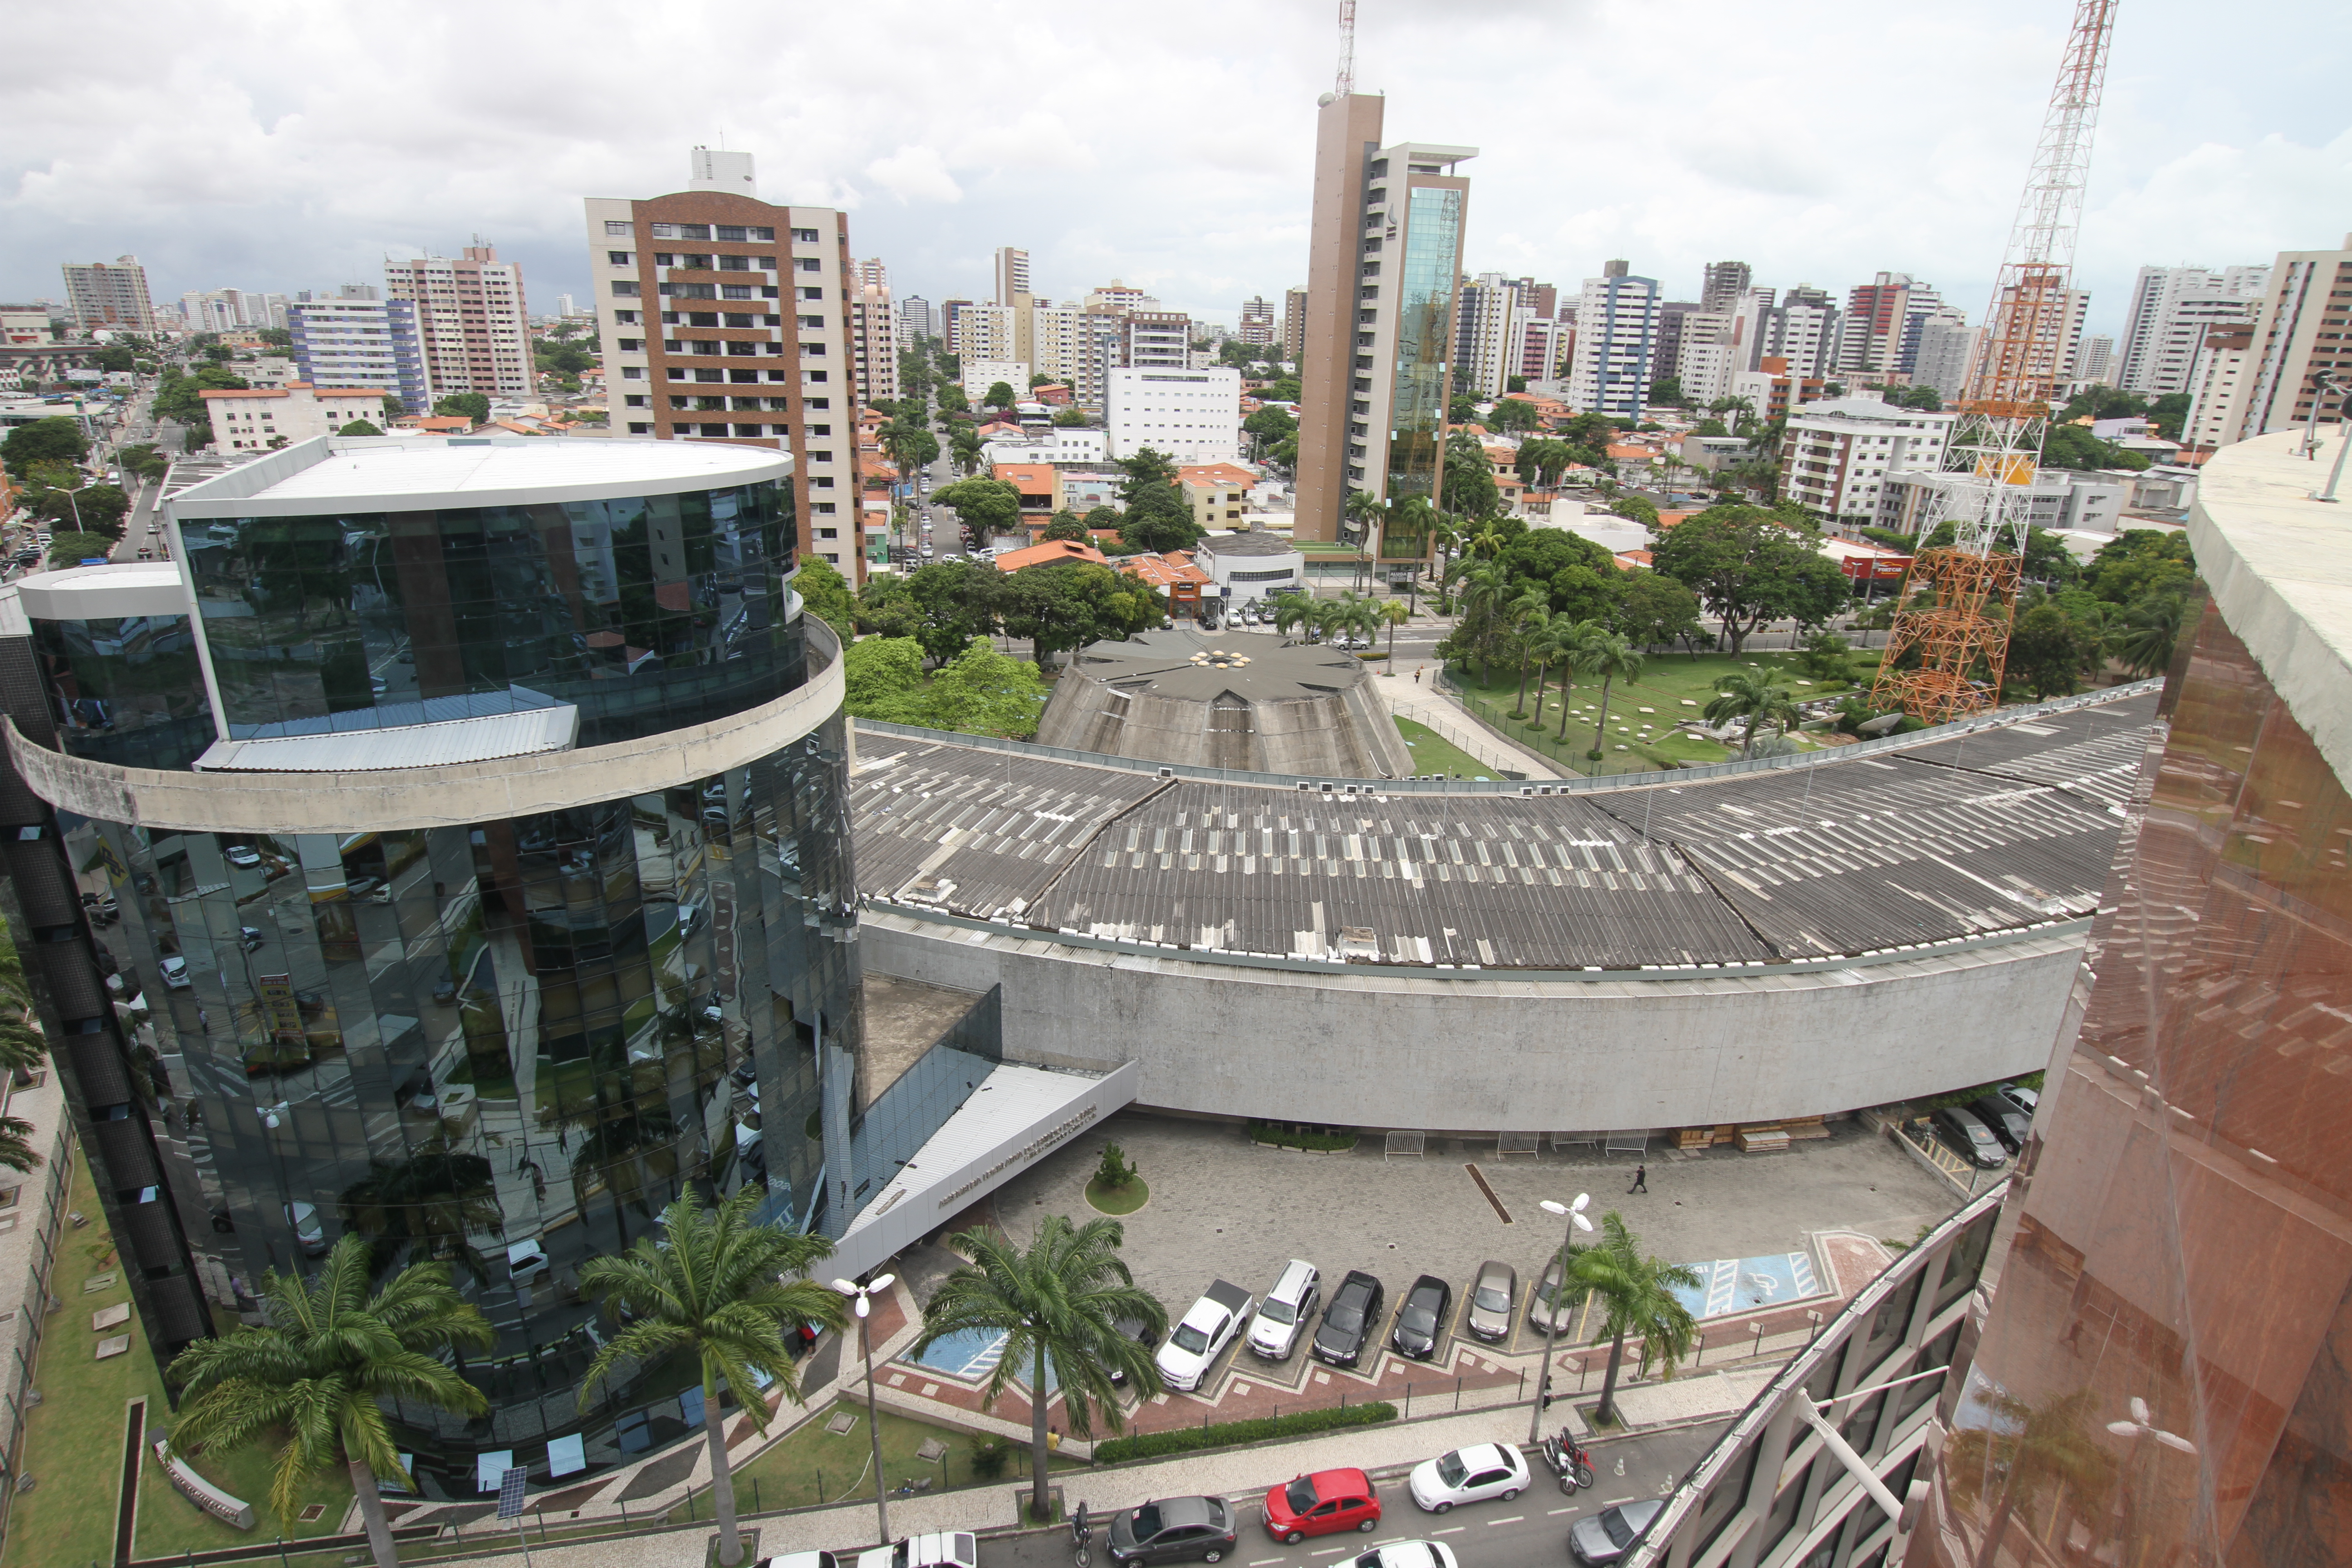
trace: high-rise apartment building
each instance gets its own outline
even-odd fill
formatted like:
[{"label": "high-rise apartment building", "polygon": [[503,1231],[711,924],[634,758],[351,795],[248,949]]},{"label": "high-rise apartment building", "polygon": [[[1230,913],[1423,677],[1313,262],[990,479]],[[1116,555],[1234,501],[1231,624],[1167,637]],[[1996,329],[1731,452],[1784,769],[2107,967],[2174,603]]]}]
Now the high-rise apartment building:
[{"label": "high-rise apartment building", "polygon": [[1621,259],[1605,262],[1603,277],[1584,280],[1579,307],[1576,347],[1566,399],[1577,410],[1638,419],[1650,385],[1659,374],[1656,356],[1663,293],[1656,279],[1630,275],[1629,263]]},{"label": "high-rise apartment building", "polygon": [[[2304,425],[2311,416],[2315,373],[2330,371],[2341,381],[2352,381],[2352,235],[2347,235],[2343,249],[2281,252],[2272,267],[2247,347],[2244,373],[2237,378],[2233,394],[2206,415],[2207,426],[2218,437],[2211,445],[2225,446],[2265,433]],[[2331,412],[2341,394],[2340,388],[2326,398]]]},{"label": "high-rise apartment building", "polygon": [[520,266],[498,260],[495,247],[478,244],[467,246],[457,258],[434,256],[386,261],[386,296],[413,302],[425,343],[428,381],[436,398],[468,392],[496,397],[528,397],[535,384]]},{"label": "high-rise apartment building", "polygon": [[1191,319],[1187,313],[1152,309],[1130,309],[1122,317],[1123,331],[1121,365],[1128,368],[1150,369],[1181,369],[1190,367]]},{"label": "high-rise apartment building", "polygon": [[320,387],[381,387],[400,397],[409,414],[427,414],[433,402],[422,335],[413,300],[352,298],[295,300],[287,309],[296,366],[302,381]]},{"label": "high-rise apartment building", "polygon": [[1084,302],[1087,308],[1120,310],[1134,309],[1157,309],[1156,304],[1143,289],[1124,284],[1120,279],[1115,279],[1110,282],[1089,292]]},{"label": "high-rise apartment building", "polygon": [[1801,405],[1788,416],[1780,455],[1780,495],[1847,527],[1876,524],[1883,495],[1890,480],[1939,471],[1957,414],[1898,408],[1874,393]]},{"label": "high-rise apartment building", "polygon": [[945,352],[950,354],[961,354],[962,351],[962,319],[965,313],[979,307],[971,300],[950,299],[942,302],[939,309],[940,333]]},{"label": "high-rise apartment building", "polygon": [[963,358],[971,360],[1011,361],[1021,357],[1015,350],[1022,335],[1017,329],[1021,309],[1009,305],[965,304],[957,313],[958,334],[954,352]]},{"label": "high-rise apartment building", "polygon": [[1667,300],[1660,304],[1657,320],[1657,331],[1652,353],[1653,381],[1675,373],[1679,363],[1685,321],[1702,312],[1700,302]]},{"label": "high-rise apartment building", "polygon": [[856,434],[859,394],[849,321],[851,268],[845,216],[835,209],[770,205],[758,199],[748,153],[729,153],[727,167],[693,178],[686,190],[647,199],[588,198],[585,217],[614,431],[665,439],[731,442],[792,451],[803,548],[855,578],[862,560]]},{"label": "high-rise apartment building", "polygon": [[2074,380],[2083,384],[2112,384],[2116,367],[2116,338],[2102,334],[2084,339],[2077,356]]},{"label": "high-rise apartment building", "polygon": [[68,302],[76,326],[85,331],[110,330],[152,334],[157,328],[144,269],[134,256],[124,255],[112,263],[63,264]]},{"label": "high-rise apartment building", "polygon": [[1516,283],[1493,271],[1461,280],[1457,305],[1453,378],[1454,390],[1484,403],[1505,392],[1508,375],[1521,374],[1510,352],[1517,295]]},{"label": "high-rise apartment building", "polygon": [[[2088,290],[2053,290],[2029,284],[2021,293],[2018,285],[2011,285],[1995,300],[1986,330],[1979,339],[1980,355],[1971,371],[1970,386],[1977,386],[1999,371],[2003,376],[2021,375],[2035,396],[2059,401],[2078,361],[2089,301]],[[2004,370],[1990,363],[1986,356],[2011,352],[2002,348],[2010,334],[2008,324],[2021,311],[2032,312],[2030,342],[2022,345],[2021,363]]]},{"label": "high-rise apartment building", "polygon": [[908,296],[898,303],[899,340],[902,348],[912,348],[917,339],[939,336],[937,314],[930,302],[919,296]]},{"label": "high-rise apartment building", "polygon": [[1835,364],[1836,372],[1849,378],[1883,382],[1910,376],[1915,367],[1920,331],[1927,319],[1943,306],[1938,291],[1904,273],[1879,272],[1872,282],[1850,289]]},{"label": "high-rise apartment building", "polygon": [[1011,247],[1002,247],[993,253],[995,304],[1007,308],[1024,301],[1031,293],[1029,257],[1025,250]]},{"label": "high-rise apartment building", "polygon": [[1299,362],[1304,353],[1307,307],[1307,288],[1303,285],[1286,289],[1281,331],[1282,355],[1285,361],[1295,364]]},{"label": "high-rise apartment building", "polygon": [[[1455,342],[1455,313],[1469,182],[1454,171],[1475,148],[1408,142],[1381,146],[1382,97],[1351,93],[1327,95],[1318,110],[1299,433],[1298,496],[1294,536],[1302,542],[1339,540],[1347,497],[1359,489],[1391,502],[1423,497],[1442,506],[1442,458]],[[1415,548],[1392,529],[1381,550],[1392,557],[1426,555],[1426,542]]]},{"label": "high-rise apartment building", "polygon": [[1911,380],[1912,384],[1932,387],[1947,404],[1961,398],[1978,347],[1981,330],[1969,327],[1961,312],[1948,310],[1923,323]]},{"label": "high-rise apartment building", "polygon": [[2181,441],[2186,451],[2210,454],[2237,439],[2235,421],[2242,415],[2244,386],[2251,360],[2254,329],[2250,322],[2209,325],[2192,369],[2189,391],[2190,404],[2183,421]]},{"label": "high-rise apartment building", "polygon": [[2143,267],[2138,270],[2120,345],[2121,356],[2115,384],[2123,390],[2154,397],[2188,391],[2196,359],[2209,326],[2251,322],[2266,291],[2270,268],[2261,264],[2214,268],[2200,266]]},{"label": "high-rise apartment building", "polygon": [[181,313],[190,331],[222,332],[242,328],[290,330],[288,317],[289,302],[285,295],[229,288],[215,290],[186,292],[181,297]]},{"label": "high-rise apartment building", "polygon": [[1238,329],[1235,335],[1244,345],[1254,347],[1266,347],[1276,343],[1277,329],[1274,307],[1262,297],[1255,296],[1242,304]]},{"label": "high-rise apartment building", "polygon": [[898,358],[898,336],[886,265],[878,259],[871,258],[852,262],[850,312],[852,355],[856,364],[857,396],[866,403],[896,399],[899,395]]},{"label": "high-rise apartment building", "polygon": [[1672,368],[1685,399],[1700,407],[1729,395],[1732,374],[1747,367],[1748,331],[1752,330],[1752,319],[1736,310],[1739,297],[1734,296],[1733,308],[1696,311],[1683,317],[1680,344]]},{"label": "high-rise apartment building", "polygon": [[1753,274],[1748,263],[1735,260],[1706,264],[1704,269],[1700,305],[1706,311],[1728,313],[1741,296],[1749,290]]}]

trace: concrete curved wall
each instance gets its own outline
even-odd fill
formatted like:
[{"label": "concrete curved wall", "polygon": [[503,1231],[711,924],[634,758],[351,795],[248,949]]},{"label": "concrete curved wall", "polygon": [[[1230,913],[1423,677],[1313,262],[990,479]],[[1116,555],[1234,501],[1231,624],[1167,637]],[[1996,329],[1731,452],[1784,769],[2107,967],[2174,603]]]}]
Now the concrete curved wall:
[{"label": "concrete curved wall", "polygon": [[839,710],[845,676],[836,637],[821,620],[808,616],[812,668],[803,685],[762,706],[711,723],[597,747],[455,765],[334,773],[199,773],[130,768],[70,756],[28,740],[6,720],[6,743],[16,769],[35,794],[57,807],[97,819],[163,829],[289,834],[417,829],[527,816],[676,787],[749,764],[812,732]]},{"label": "concrete curved wall", "polygon": [[1139,1104],[1182,1111],[1352,1126],[1536,1132],[1752,1122],[1889,1103],[2034,1070],[2045,1064],[2082,956],[2084,921],[1933,955],[1788,971],[1651,979],[1412,978],[1360,965],[1313,973],[1242,967],[1078,947],[1002,928],[982,931],[877,909],[860,923],[866,967],[976,993],[1001,984],[1008,1057],[1102,1072],[1135,1061]]}]

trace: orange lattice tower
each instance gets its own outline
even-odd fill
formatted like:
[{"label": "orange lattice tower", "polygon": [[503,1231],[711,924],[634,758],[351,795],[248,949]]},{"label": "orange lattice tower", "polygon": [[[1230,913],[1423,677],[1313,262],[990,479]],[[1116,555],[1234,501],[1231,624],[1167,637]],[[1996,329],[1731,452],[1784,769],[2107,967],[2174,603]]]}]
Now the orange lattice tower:
[{"label": "orange lattice tower", "polygon": [[[1906,576],[1873,695],[1874,706],[1896,707],[1935,724],[1997,705],[2028,522],[2029,489],[2038,471],[2050,408],[2067,375],[2075,313],[2069,282],[2116,0],[2077,0],[2070,37],[1969,383],[1937,487],[1936,512],[1919,523],[1923,536],[1946,521],[1956,525],[1952,547],[1920,551]],[[1922,662],[1914,669],[1895,669],[1898,656],[1916,647]]]}]

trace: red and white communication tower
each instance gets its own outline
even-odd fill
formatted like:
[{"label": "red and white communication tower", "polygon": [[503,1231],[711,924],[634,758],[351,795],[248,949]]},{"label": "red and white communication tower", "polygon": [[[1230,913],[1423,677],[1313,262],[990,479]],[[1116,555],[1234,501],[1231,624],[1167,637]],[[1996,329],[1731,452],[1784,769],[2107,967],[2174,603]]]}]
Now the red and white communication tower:
[{"label": "red and white communication tower", "polygon": [[[1934,724],[1990,709],[1998,702],[2028,524],[2029,488],[2039,468],[2051,405],[2067,374],[2072,321],[2071,269],[2084,205],[2091,152],[2117,0],[2076,0],[2073,26],[1976,356],[1937,491],[1937,515],[1921,521],[1923,535],[1943,521],[1956,524],[1952,546],[1918,552],[1908,573],[1873,695],[1874,705],[1901,709]],[[1916,647],[1920,665],[1906,671],[1894,668],[1899,654]]]},{"label": "red and white communication tower", "polygon": [[1344,98],[1353,92],[1353,52],[1356,15],[1356,0],[1339,0],[1340,47],[1334,96]]}]

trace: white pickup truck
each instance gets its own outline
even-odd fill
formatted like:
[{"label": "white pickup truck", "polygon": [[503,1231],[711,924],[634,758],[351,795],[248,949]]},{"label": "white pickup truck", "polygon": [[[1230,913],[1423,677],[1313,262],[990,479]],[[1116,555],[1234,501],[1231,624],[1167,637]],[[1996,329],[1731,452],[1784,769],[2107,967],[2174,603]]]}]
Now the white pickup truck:
[{"label": "white pickup truck", "polygon": [[1155,1355],[1163,1384],[1170,1389],[1189,1392],[1199,1388],[1207,1371],[1250,1315],[1255,1300],[1246,1290],[1219,1279],[1186,1311]]}]

